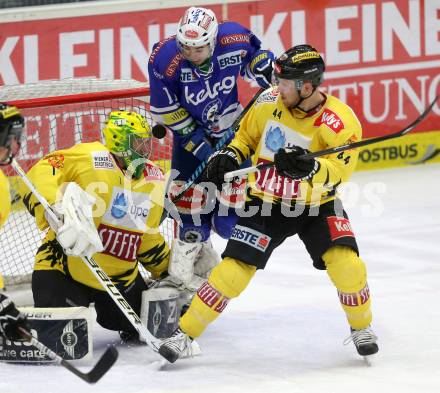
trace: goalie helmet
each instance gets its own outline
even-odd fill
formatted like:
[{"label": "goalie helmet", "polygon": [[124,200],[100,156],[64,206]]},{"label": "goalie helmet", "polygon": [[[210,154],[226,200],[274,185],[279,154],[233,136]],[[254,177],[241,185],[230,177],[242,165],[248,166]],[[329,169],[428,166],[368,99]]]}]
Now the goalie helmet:
[{"label": "goalie helmet", "polygon": [[[7,149],[7,154],[1,154],[7,158],[0,163],[0,164],[5,165],[10,164],[13,158],[18,152],[20,144],[20,140],[23,130],[25,122],[19,111],[15,106],[11,106],[5,103],[0,103],[0,149],[5,148]],[[13,142],[15,139],[15,147]]]},{"label": "goalie helmet", "polygon": [[149,158],[152,148],[152,132],[150,126],[144,117],[137,113],[128,111],[120,110],[111,112],[104,128],[103,133],[105,140],[105,144],[108,149],[123,162],[126,168],[130,168],[132,164],[133,176],[138,179],[141,175],[144,167],[145,159]]},{"label": "goalie helmet", "polygon": [[191,7],[185,12],[184,16],[180,19],[176,36],[176,42],[181,50],[183,45],[194,47],[201,47],[207,45],[209,45],[211,57],[214,50],[216,42],[218,30],[218,24],[216,16],[212,10],[200,7]]},{"label": "goalie helmet", "polygon": [[275,77],[283,79],[291,79],[296,81],[298,90],[300,90],[305,81],[310,81],[315,88],[323,82],[323,74],[325,70],[325,63],[317,50],[309,45],[298,45],[289,49],[275,60],[274,73]]}]

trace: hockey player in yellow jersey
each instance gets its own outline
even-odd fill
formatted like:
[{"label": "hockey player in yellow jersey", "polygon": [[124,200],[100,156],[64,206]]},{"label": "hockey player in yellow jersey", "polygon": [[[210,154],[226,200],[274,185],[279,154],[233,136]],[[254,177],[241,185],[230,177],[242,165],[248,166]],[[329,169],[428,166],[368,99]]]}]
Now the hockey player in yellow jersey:
[{"label": "hockey player in yellow jersey", "polygon": [[[159,230],[164,194],[164,178],[160,169],[148,159],[152,144],[151,127],[142,116],[134,112],[115,111],[110,114],[103,131],[105,142],[80,143],[68,149],[52,152],[35,164],[28,172],[28,176],[35,186],[48,201],[65,224],[60,228],[47,217],[44,210],[30,190],[25,186],[20,190],[24,203],[41,230],[50,228],[37,252],[32,280],[32,288],[35,307],[48,307],[87,306],[94,301],[98,322],[105,328],[124,332],[128,335],[136,334],[133,327],[107,294],[79,256],[96,253],[92,256],[121,292],[139,316],[141,303],[141,294],[147,287],[138,270],[138,263],[142,264],[156,279],[168,270],[169,248]],[[74,227],[68,227],[67,217],[59,201],[67,191],[66,185],[75,184],[95,198],[94,204],[85,199],[85,207],[93,212],[94,229],[99,235],[94,242]]]},{"label": "hockey player in yellow jersey", "polygon": [[336,192],[338,186],[349,179],[356,165],[358,150],[351,150],[314,159],[302,160],[297,157],[308,151],[315,151],[347,144],[361,138],[361,126],[352,109],[334,97],[319,91],[318,86],[322,83],[325,64],[319,53],[310,45],[298,45],[288,50],[276,60],[274,70],[277,86],[265,91],[244,118],[236,135],[229,145],[211,157],[207,166],[206,179],[214,183],[220,190],[224,185],[224,173],[236,170],[245,159],[252,157],[253,163],[274,163],[269,167],[249,176],[248,198],[245,209],[249,214],[241,215],[222,255],[223,260],[212,271],[207,281],[198,291],[186,313],[180,318],[178,330],[160,347],[160,353],[172,362],[176,360],[192,340],[202,334],[206,327],[220,315],[231,298],[239,296],[251,280],[257,269],[264,269],[272,251],[288,237],[297,234],[306,247],[315,268],[325,270],[336,288],[350,327],[350,338],[361,356],[368,356],[378,352],[377,339],[370,326],[372,318],[366,268],[359,255],[357,244],[347,215]]},{"label": "hockey player in yellow jersey", "polygon": [[[20,140],[24,124],[24,119],[16,107],[4,103],[0,103],[0,167],[9,164],[13,158],[18,153],[20,146]],[[24,339],[19,329],[20,327],[25,328],[27,327],[26,317],[21,313],[17,309],[11,299],[0,292],[0,335],[14,341],[20,340]],[[7,219],[11,209],[11,205],[8,179],[0,169],[0,237],[1,235],[1,229]],[[4,285],[2,276],[0,271],[0,290]]]}]

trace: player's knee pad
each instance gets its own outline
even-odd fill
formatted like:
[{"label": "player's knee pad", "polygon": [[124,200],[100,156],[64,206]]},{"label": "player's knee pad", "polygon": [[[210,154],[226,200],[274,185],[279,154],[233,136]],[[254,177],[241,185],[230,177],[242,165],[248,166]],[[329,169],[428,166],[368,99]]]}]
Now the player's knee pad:
[{"label": "player's knee pad", "polygon": [[208,240],[210,236],[211,224],[210,226],[209,218],[205,219],[202,215],[201,225],[195,225],[190,217],[188,220],[188,215],[181,215],[182,219],[182,225],[179,229],[179,239],[187,243],[204,242]]},{"label": "player's knee pad", "polygon": [[327,270],[328,275],[338,290],[345,292],[357,292],[365,287],[367,279],[366,268],[364,262],[359,257],[353,249],[343,246],[334,246],[325,252],[322,258],[324,260]]},{"label": "player's knee pad", "polygon": [[229,239],[232,233],[232,231],[238,219],[238,217],[232,209],[229,214],[225,216],[219,216],[217,212],[212,215],[211,224],[212,222],[212,229],[220,236],[225,239]]},{"label": "player's knee pad", "polygon": [[240,294],[246,287],[255,273],[256,267],[247,264],[233,258],[225,257],[213,270],[209,278],[208,283],[211,285],[223,295],[229,298],[233,298],[239,296]]},{"label": "player's knee pad", "polygon": [[340,302],[346,314],[350,326],[355,329],[363,329],[371,323],[372,317],[370,306],[370,294],[367,279],[366,268],[363,262],[351,248],[339,246],[335,246],[328,250],[322,257],[326,265],[329,276],[338,290],[338,294]]},{"label": "player's knee pad", "polygon": [[189,336],[194,338],[200,336],[207,326],[218,317],[228,304],[230,298],[237,297],[245,288],[256,271],[256,268],[231,258],[224,258],[213,270],[208,280],[198,290],[188,310],[182,317],[179,322],[180,326]]}]

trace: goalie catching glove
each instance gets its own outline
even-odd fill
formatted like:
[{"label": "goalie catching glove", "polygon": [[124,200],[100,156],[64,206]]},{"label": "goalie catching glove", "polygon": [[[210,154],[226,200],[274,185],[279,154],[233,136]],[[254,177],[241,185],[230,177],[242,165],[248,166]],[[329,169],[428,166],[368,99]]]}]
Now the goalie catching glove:
[{"label": "goalie catching glove", "polygon": [[27,320],[25,316],[17,309],[11,299],[0,293],[0,334],[6,338],[12,341],[25,341],[27,340],[20,331],[19,328],[28,329],[27,324]]},{"label": "goalie catching glove", "polygon": [[104,247],[98,233],[93,219],[92,208],[96,199],[86,192],[76,183],[70,181],[65,188],[61,202],[59,202],[52,206],[52,212],[56,215],[57,219],[47,211],[45,213],[46,218],[50,226],[56,234],[57,240],[63,248],[67,255],[82,257],[91,257],[94,253],[103,251]]},{"label": "goalie catching glove", "polygon": [[320,162],[313,158],[305,159],[301,159],[298,157],[308,153],[308,151],[299,146],[293,146],[287,151],[283,149],[278,150],[274,157],[274,164],[277,171],[280,175],[297,180],[310,180],[318,171],[320,167]]}]

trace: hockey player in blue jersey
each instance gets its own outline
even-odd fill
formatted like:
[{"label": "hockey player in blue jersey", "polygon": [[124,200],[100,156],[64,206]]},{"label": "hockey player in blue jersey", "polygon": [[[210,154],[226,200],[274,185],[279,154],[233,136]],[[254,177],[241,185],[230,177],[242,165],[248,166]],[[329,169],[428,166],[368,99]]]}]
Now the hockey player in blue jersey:
[{"label": "hockey player in blue jersey", "polygon": [[[172,166],[179,174],[174,183],[182,185],[189,179],[199,165],[213,153],[216,143],[230,127],[242,110],[238,97],[237,83],[240,76],[249,81],[256,80],[259,85],[265,88],[270,86],[272,77],[272,65],[274,57],[271,51],[261,49],[261,42],[253,33],[238,23],[232,22],[218,23],[214,11],[199,7],[190,7],[179,22],[177,34],[155,44],[148,62],[151,110],[154,120],[173,131],[173,147]],[[179,236],[174,242],[169,271],[171,275],[177,276],[188,287],[197,288],[203,281],[193,273],[198,270],[194,263],[211,263],[218,260],[209,241],[211,226],[221,237],[228,238],[237,219],[236,213],[218,215],[218,206],[208,214],[198,216],[199,221],[194,219],[194,213],[203,208],[196,203],[199,196],[196,186],[192,186],[176,204],[182,220]]]}]

